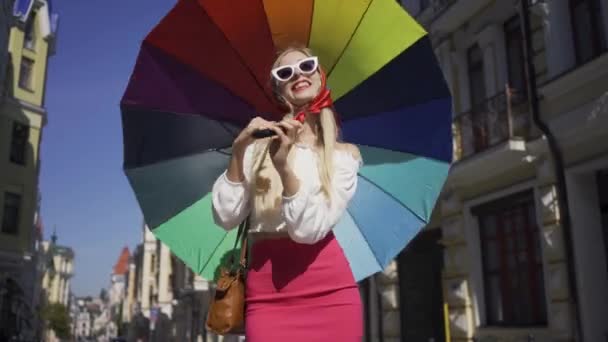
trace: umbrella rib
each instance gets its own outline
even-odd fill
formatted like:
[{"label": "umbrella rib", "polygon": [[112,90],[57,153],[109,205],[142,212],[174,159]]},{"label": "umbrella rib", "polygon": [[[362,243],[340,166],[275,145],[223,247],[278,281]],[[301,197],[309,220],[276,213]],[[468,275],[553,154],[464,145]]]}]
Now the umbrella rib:
[{"label": "umbrella rib", "polygon": [[419,158],[424,158],[430,160],[447,164],[451,164],[451,161],[447,161],[435,158],[435,157],[424,156],[414,153],[406,151],[397,150],[389,148],[383,147],[367,144],[354,143],[355,145],[373,148],[377,149],[381,149],[397,153],[406,153]]},{"label": "umbrella rib", "polygon": [[310,47],[311,38],[312,34],[313,20],[315,12],[315,6],[316,0],[313,0],[312,3],[312,7],[309,24],[308,40],[306,46],[309,47]]},{"label": "umbrella rib", "polygon": [[[226,233],[221,240],[215,247],[210,255],[213,255],[219,248],[222,243],[227,237],[229,235],[227,231]],[[204,268],[205,269],[210,262],[211,262],[211,258],[208,258],[207,262],[198,270],[199,276],[202,272]],[[199,254],[200,256],[200,252],[199,250]]]},{"label": "umbrella rib", "polygon": [[[266,91],[264,91],[264,87],[257,78],[256,76],[247,64],[244,59],[238,51],[234,46],[223,30],[219,29],[219,30],[231,49],[234,53],[258,86],[264,96],[269,102],[272,106],[276,102],[268,95]],[[214,21],[212,16],[208,13],[204,6],[200,6],[210,20],[213,21],[217,28],[221,27]],[[254,113],[250,113],[250,117],[252,120],[255,116]]]},{"label": "umbrella rib", "polygon": [[[404,103],[406,104],[395,105],[395,108],[384,109],[380,112],[369,112],[362,114],[354,115],[342,120],[346,122],[350,121],[354,121],[358,119],[369,117],[384,113],[388,113],[398,111],[402,109],[407,108],[418,106],[425,105],[434,101],[450,99],[451,95],[449,94],[444,94],[441,96],[433,96],[427,99],[422,102],[411,104]],[[362,83],[350,90],[347,94],[336,101],[335,104],[336,108],[340,107],[341,103],[343,103],[348,94],[349,94],[356,90]]]},{"label": "umbrella rib", "polygon": [[[347,211],[349,215],[357,227],[360,227],[359,223],[355,216],[352,214],[351,214],[349,209],[347,207]],[[377,272],[380,272],[383,268],[382,264],[378,258],[377,258],[376,254],[372,252],[371,254],[374,256],[374,260],[375,259],[377,264],[380,265],[380,270]],[[365,241],[370,248],[371,251],[372,249],[367,239],[367,236],[364,235],[363,231],[359,230]]]},{"label": "umbrella rib", "polygon": [[[199,73],[203,76],[212,81],[220,87],[229,94],[242,101],[248,105],[251,106],[240,94],[238,94],[231,89],[230,89],[222,83],[215,80],[211,78],[204,73]],[[157,46],[145,41],[141,44],[143,45],[144,43],[147,48],[157,51],[155,52],[162,54],[166,58],[176,63],[182,63],[174,56],[166,52]],[[169,72],[169,76],[174,82],[172,83],[176,84],[174,76]],[[191,100],[186,97],[184,99],[191,105]],[[187,114],[198,115],[198,113],[182,113]],[[251,112],[250,117],[252,117],[255,115]],[[179,112],[175,114],[180,114]]]},{"label": "umbrella rib", "polygon": [[328,79],[331,75],[335,67],[338,63],[342,57],[349,46],[354,36],[359,28],[371,5],[374,0],[370,0],[365,10],[361,16],[351,35],[348,39],[347,42],[342,50],[338,56],[335,60],[334,64],[330,67],[327,73],[327,77]]},{"label": "umbrella rib", "polygon": [[412,210],[393,195],[389,193],[377,184],[371,180],[367,177],[362,175],[359,172],[359,177],[360,177],[369,183],[389,197],[398,203],[407,210],[419,219],[426,224],[428,223],[426,220]]},{"label": "umbrella rib", "polygon": [[123,169],[126,171],[130,171],[135,170],[142,169],[154,166],[184,158],[190,157],[196,155],[210,153],[214,152],[229,156],[232,154],[223,151],[221,150],[229,149],[232,145],[226,145],[228,146],[217,147],[205,149],[204,151],[194,152],[185,155],[179,156],[174,157],[169,159],[166,159],[143,165],[140,165],[136,167],[125,167],[123,164]]}]

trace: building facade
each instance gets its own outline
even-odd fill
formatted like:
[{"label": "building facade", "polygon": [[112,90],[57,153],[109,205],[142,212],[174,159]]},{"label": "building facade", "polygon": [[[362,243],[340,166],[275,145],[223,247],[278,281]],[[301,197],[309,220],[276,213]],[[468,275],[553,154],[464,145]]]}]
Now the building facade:
[{"label": "building facade", "polygon": [[69,308],[69,301],[71,293],[71,280],[74,270],[74,252],[70,247],[62,246],[57,244],[57,235],[53,233],[51,240],[43,242],[43,248],[46,254],[49,255],[52,262],[47,268],[42,280],[42,287],[45,294],[47,303],[59,303]]},{"label": "building facade", "polygon": [[608,155],[608,59],[606,39],[608,35],[608,2],[604,0],[497,1],[493,0],[406,0],[400,2],[430,33],[438,59],[453,95],[454,163],[431,223],[405,250],[385,273],[375,278],[378,300],[371,300],[372,308],[384,313],[377,322],[372,319],[370,340],[411,341],[605,341],[608,337],[608,261],[607,179]]},{"label": "building facade", "polygon": [[52,14],[50,0],[12,1],[1,0],[0,5],[0,316],[0,336],[21,333],[21,338],[30,340],[32,336],[24,337],[22,332],[36,325],[37,299],[35,284],[37,267],[36,255],[40,246],[36,220],[39,200],[38,187],[38,178],[40,165],[39,150],[43,128],[46,122],[46,112],[44,105],[47,61],[54,52],[57,16]]},{"label": "building facade", "polygon": [[210,300],[211,284],[196,274],[178,258],[170,252],[168,248],[158,240],[154,236],[147,226],[143,225],[142,230],[142,243],[135,248],[129,260],[128,272],[125,276],[126,281],[125,294],[123,305],[123,322],[127,324],[127,336],[129,340],[142,339],[163,341],[220,342],[238,341],[243,339],[238,336],[220,337],[207,332],[204,325]]}]

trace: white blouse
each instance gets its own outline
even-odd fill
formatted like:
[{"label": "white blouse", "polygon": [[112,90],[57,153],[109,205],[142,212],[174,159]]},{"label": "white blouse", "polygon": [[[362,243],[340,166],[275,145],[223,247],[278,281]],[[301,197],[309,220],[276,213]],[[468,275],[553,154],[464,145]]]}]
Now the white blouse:
[{"label": "white blouse", "polygon": [[[291,239],[298,243],[313,244],[321,240],[328,234],[344,213],[357,187],[357,173],[363,162],[356,159],[350,152],[343,150],[336,150],[334,154],[334,175],[332,181],[331,196],[332,200],[328,201],[322,192],[317,165],[318,154],[305,145],[295,144],[295,154],[293,162],[294,172],[300,182],[300,188],[295,195],[282,198],[281,209],[281,216],[274,219],[259,219],[253,215],[250,219],[250,232],[287,232]],[[228,179],[225,172],[217,179],[212,188],[212,207],[214,219],[217,224],[227,230],[237,227],[249,215],[253,201],[250,194],[250,176],[253,160],[253,143],[245,152],[243,162],[245,180],[240,183],[233,182]]]}]

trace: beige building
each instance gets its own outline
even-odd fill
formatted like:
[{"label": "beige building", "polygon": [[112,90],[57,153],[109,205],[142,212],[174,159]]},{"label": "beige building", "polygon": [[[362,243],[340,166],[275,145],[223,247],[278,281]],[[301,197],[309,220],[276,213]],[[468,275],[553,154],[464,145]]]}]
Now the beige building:
[{"label": "beige building", "polygon": [[125,276],[126,282],[125,298],[123,304],[123,322],[128,323],[128,336],[133,339],[146,336],[152,339],[159,339],[164,341],[219,342],[239,341],[240,337],[234,336],[223,338],[206,332],[204,325],[210,298],[211,286],[209,282],[197,275],[178,258],[170,252],[166,246],[156,239],[150,230],[144,225],[142,231],[142,243],[136,247],[129,261],[128,271]]},{"label": "beige building", "polygon": [[69,303],[71,287],[71,279],[73,275],[74,267],[74,251],[69,247],[57,245],[57,235],[53,233],[51,241],[43,241],[43,249],[46,254],[50,256],[52,263],[47,268],[42,280],[42,287],[47,299],[47,303],[59,303],[69,308]]},{"label": "beige building", "polygon": [[382,335],[386,341],[605,341],[608,337],[608,170],[608,59],[606,39],[608,35],[608,0],[556,0],[536,1],[528,8],[518,1],[477,0],[404,0],[402,4],[430,31],[438,58],[454,96],[454,164],[432,222],[408,247],[385,273],[365,285],[376,285],[378,291],[371,291],[370,310],[384,313],[379,320],[370,319],[368,340],[373,341]]}]

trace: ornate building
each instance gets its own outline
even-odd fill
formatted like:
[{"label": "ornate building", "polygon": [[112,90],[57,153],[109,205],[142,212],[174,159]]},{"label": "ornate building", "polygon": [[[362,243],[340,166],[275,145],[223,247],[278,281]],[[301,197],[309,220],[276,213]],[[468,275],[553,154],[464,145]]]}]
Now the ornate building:
[{"label": "ornate building", "polygon": [[44,104],[47,61],[54,53],[57,17],[52,11],[50,0],[24,0],[12,1],[0,0],[0,340],[12,337],[27,340],[36,338],[38,296],[37,292],[38,266],[36,256],[39,252],[40,233],[36,223],[36,214],[39,208],[38,178],[40,166],[39,150],[43,128],[47,119]]},{"label": "ornate building", "polygon": [[431,223],[408,247],[389,270],[376,279],[381,300],[371,301],[377,312],[384,312],[380,321],[372,320],[370,340],[382,336],[385,341],[487,341],[603,341],[607,339],[608,295],[608,79],[608,0],[499,1],[495,0],[405,0],[401,3],[430,31],[436,53],[453,94],[454,164]]}]

